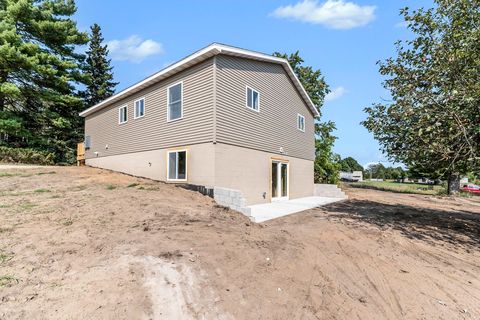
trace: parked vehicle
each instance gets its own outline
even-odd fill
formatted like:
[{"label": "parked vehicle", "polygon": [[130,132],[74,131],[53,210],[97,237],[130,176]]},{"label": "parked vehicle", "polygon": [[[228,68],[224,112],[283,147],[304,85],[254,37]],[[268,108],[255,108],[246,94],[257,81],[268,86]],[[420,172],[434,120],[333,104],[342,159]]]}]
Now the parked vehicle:
[{"label": "parked vehicle", "polygon": [[475,185],[471,184],[467,184],[469,185],[464,185],[461,189],[462,191],[472,193],[480,194],[480,186]]}]

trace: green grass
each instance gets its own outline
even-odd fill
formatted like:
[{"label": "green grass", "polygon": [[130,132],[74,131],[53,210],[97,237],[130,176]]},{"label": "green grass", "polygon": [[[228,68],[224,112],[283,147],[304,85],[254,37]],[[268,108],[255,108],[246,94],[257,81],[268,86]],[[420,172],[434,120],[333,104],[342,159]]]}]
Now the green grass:
[{"label": "green grass", "polygon": [[34,192],[37,193],[46,193],[51,192],[49,189],[41,188],[37,189],[35,189]]},{"label": "green grass", "polygon": [[139,186],[139,183],[132,183],[128,185],[127,184],[127,188],[131,188],[134,187]]},{"label": "green grass", "polygon": [[40,172],[36,174],[39,175],[44,175],[48,174],[48,175],[52,174],[56,174],[56,172],[54,171],[50,171],[48,172]]},{"label": "green grass", "polygon": [[13,230],[12,228],[1,228],[0,226],[0,234],[10,232],[14,231]]},{"label": "green grass", "polygon": [[13,173],[9,172],[0,172],[0,177],[16,177],[14,176],[23,177],[29,177],[33,175],[31,174],[29,174],[18,172]]},{"label": "green grass", "polygon": [[2,251],[0,251],[0,264],[2,264],[12,259],[13,258],[13,254],[6,253]]},{"label": "green grass", "polygon": [[106,189],[109,190],[113,190],[117,188],[117,186],[110,184],[106,186]]},{"label": "green grass", "polygon": [[20,203],[20,208],[26,210],[32,209],[33,208],[39,205],[29,202],[25,202],[21,204]]},{"label": "green grass", "polygon": [[73,224],[73,219],[69,218],[70,219],[65,219],[62,223],[62,225],[67,226],[69,226]]},{"label": "green grass", "polygon": [[419,194],[436,195],[441,194],[445,192],[445,187],[438,185],[426,185],[415,183],[402,183],[391,181],[362,181],[364,182],[350,183],[348,184],[350,187],[372,189],[391,192],[404,193]]},{"label": "green grass", "polygon": [[8,275],[3,275],[5,276],[0,276],[0,288],[3,287],[9,287],[13,285],[14,283],[18,283],[18,279],[17,279],[12,276]]}]

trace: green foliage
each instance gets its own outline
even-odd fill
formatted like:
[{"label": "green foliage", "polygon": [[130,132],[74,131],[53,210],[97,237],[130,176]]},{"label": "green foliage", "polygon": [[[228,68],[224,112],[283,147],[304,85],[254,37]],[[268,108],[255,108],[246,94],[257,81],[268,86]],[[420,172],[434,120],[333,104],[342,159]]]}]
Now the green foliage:
[{"label": "green foliage", "polygon": [[87,89],[84,93],[86,106],[92,106],[104,100],[112,95],[115,90],[115,86],[119,83],[113,82],[113,67],[109,66],[111,61],[108,58],[108,50],[106,45],[102,45],[104,40],[102,36],[101,29],[98,24],[94,24],[91,28],[91,34],[89,48],[86,52],[87,56],[86,60],[85,73],[87,77]]},{"label": "green foliage", "polygon": [[435,0],[436,8],[411,11],[407,7],[401,11],[409,28],[416,36],[413,40],[397,42],[397,56],[380,63],[380,73],[388,78],[383,86],[391,92],[392,103],[379,103],[365,109],[369,116],[363,124],[379,142],[383,150],[392,160],[403,163],[426,176],[449,178],[449,193],[457,191],[459,173],[480,172],[480,15],[480,3],[476,0]]},{"label": "green foliage", "polygon": [[340,170],[344,172],[350,172],[350,173],[354,171],[362,171],[363,173],[363,166],[360,165],[355,159],[351,157],[348,157],[343,159],[339,161],[340,166]]},{"label": "green foliage", "polygon": [[314,163],[314,179],[315,183],[328,183],[337,184],[339,177],[339,171],[341,166],[339,162],[340,158],[338,155],[334,154],[332,150],[336,137],[332,135],[333,130],[335,130],[335,124],[329,120],[328,122],[316,124],[316,134],[318,137],[315,142],[316,152],[316,157]]},{"label": "green foliage", "polygon": [[[401,167],[386,167],[380,163],[375,164],[370,164],[366,170],[365,174],[365,178],[382,179],[391,180],[404,179],[407,175],[406,171]],[[424,176],[420,176],[420,178]]]},{"label": "green foliage", "polygon": [[50,165],[54,164],[55,155],[46,151],[41,151],[33,149],[27,148],[13,148],[2,146],[0,146],[0,162],[9,162],[31,164],[46,165]]},{"label": "green foliage", "polygon": [[[331,134],[335,129],[335,124],[331,121],[323,123],[316,121],[315,126],[316,142],[315,140],[316,157],[314,166],[315,170],[314,174],[315,182],[322,183],[336,183],[338,180],[338,175],[340,166],[338,162],[340,160],[338,155],[333,154],[332,150],[336,137]],[[289,60],[290,65],[305,89],[320,115],[326,94],[330,92],[329,88],[320,70],[315,70],[310,66],[303,66],[304,61],[300,56],[298,51],[289,55],[282,53],[276,52],[272,55]]]},{"label": "green foliage", "polygon": [[87,34],[77,31],[76,23],[69,18],[77,11],[73,0],[0,0],[0,132],[3,143],[11,147],[31,148],[48,151],[55,154],[55,161],[72,161],[68,155],[73,153],[75,144],[81,135],[82,122],[77,113],[83,109],[82,101],[76,89],[77,85],[85,82],[79,68],[83,62],[83,56],[75,52],[77,46],[85,44],[88,40]]}]

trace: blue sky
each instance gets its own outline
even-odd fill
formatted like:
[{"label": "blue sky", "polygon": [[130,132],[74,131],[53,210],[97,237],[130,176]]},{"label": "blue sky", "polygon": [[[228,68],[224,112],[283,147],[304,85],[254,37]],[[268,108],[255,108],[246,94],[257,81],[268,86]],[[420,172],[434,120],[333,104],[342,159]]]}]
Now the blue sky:
[{"label": "blue sky", "polygon": [[433,6],[430,0],[381,1],[377,0],[315,0],[209,1],[150,1],[76,0],[78,10],[75,17],[81,30],[87,30],[91,24],[97,23],[101,26],[105,40],[109,43],[116,81],[120,82],[117,91],[129,86],[191,53],[213,42],[218,42],[267,53],[277,51],[290,53],[299,50],[306,63],[321,70],[333,91],[323,108],[323,120],[333,120],[337,126],[335,134],[338,138],[333,150],[343,157],[352,156],[364,165],[371,162],[386,162],[386,158],[379,150],[378,144],[360,123],[366,116],[362,109],[374,102],[389,98],[388,92],[383,89],[376,61],[394,55],[394,41],[411,36],[399,17],[399,8],[406,6],[413,8]]}]

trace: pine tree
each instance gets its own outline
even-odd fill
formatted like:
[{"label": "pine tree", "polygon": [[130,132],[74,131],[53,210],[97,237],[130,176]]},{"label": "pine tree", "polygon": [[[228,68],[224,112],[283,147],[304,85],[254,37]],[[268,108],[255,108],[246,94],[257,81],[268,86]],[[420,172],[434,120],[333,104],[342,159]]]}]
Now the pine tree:
[{"label": "pine tree", "polygon": [[75,51],[77,46],[86,44],[88,40],[87,34],[78,31],[76,24],[70,17],[76,12],[74,0],[0,0],[0,132],[4,141],[2,143],[12,147],[30,147],[55,152],[57,161],[65,161],[73,156],[75,143],[81,130],[81,123],[78,113],[82,108],[82,101],[76,89],[77,84],[85,82],[79,68],[85,57]]},{"label": "pine tree", "polygon": [[87,56],[86,63],[85,72],[88,78],[88,82],[87,89],[85,93],[85,104],[88,106],[92,106],[111,96],[115,90],[115,86],[119,83],[113,82],[113,74],[112,70],[113,68],[110,64],[111,60],[108,59],[108,50],[107,45],[102,45],[104,40],[102,36],[101,29],[98,24],[94,24],[91,28],[91,35],[88,52],[86,52]]}]

